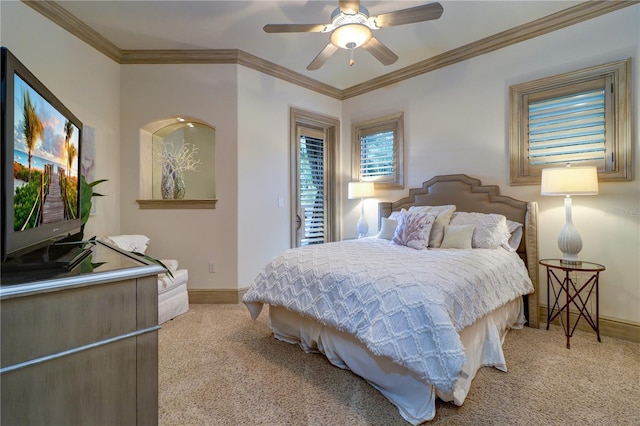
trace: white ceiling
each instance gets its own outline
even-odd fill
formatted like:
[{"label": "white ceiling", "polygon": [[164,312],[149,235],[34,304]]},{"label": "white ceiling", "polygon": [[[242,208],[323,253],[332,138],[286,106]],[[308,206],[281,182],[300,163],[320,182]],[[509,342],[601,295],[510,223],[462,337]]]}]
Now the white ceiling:
[{"label": "white ceiling", "polygon": [[[445,12],[438,20],[428,21],[380,29],[373,34],[400,57],[393,65],[384,66],[363,49],[356,50],[355,65],[349,67],[349,52],[341,49],[317,71],[307,71],[306,66],[328,44],[329,34],[305,33],[267,34],[261,28],[266,24],[292,23],[307,24],[329,24],[331,12],[338,6],[338,1],[315,0],[197,1],[188,0],[172,1],[146,0],[135,1],[117,0],[58,1],[63,7],[122,50],[155,49],[239,49],[340,89],[344,89],[429,58],[477,40],[532,21],[580,3],[574,0],[530,1],[511,0],[493,1],[440,0]],[[369,10],[371,16],[429,3],[430,1],[396,1],[362,0],[361,4]]]}]

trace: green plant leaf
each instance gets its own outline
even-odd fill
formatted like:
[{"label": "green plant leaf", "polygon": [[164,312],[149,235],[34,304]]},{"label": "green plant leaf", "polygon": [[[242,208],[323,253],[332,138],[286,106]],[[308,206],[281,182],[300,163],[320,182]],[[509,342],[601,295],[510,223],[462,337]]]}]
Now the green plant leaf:
[{"label": "green plant leaf", "polygon": [[167,276],[168,274],[171,278],[175,278],[170,270],[164,263],[157,259],[145,254],[138,252],[134,251],[130,251],[130,253],[134,254],[143,258],[153,263],[157,264],[161,266],[165,269]]},{"label": "green plant leaf", "polygon": [[86,224],[89,218],[92,207],[92,198],[96,196],[103,196],[103,194],[100,194],[93,191],[94,187],[99,184],[107,181],[107,179],[102,179],[91,182],[92,183],[87,182],[85,176],[81,174],[80,186],[81,184],[81,212],[82,228]]}]

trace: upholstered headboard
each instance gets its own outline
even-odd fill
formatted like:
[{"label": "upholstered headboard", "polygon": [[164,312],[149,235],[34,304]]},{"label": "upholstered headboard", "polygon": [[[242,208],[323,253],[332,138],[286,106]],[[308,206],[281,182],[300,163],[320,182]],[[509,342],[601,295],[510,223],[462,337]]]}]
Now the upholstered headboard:
[{"label": "upholstered headboard", "polygon": [[498,185],[482,185],[480,180],[461,174],[437,176],[423,183],[421,188],[410,189],[409,196],[394,202],[379,202],[379,228],[382,217],[388,217],[392,212],[413,206],[442,205],[456,204],[456,211],[503,214],[508,219],[523,224],[524,234],[517,252],[524,261],[526,265],[535,290],[534,294],[527,298],[529,326],[538,328],[538,264],[537,223],[538,207],[536,202],[526,202],[507,196],[500,195]]}]

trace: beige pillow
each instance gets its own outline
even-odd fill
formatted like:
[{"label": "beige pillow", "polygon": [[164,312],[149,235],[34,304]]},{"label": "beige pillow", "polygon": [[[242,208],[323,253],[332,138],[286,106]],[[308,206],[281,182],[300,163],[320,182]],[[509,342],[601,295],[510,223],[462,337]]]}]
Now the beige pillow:
[{"label": "beige pillow", "polygon": [[382,217],[381,220],[381,227],[379,233],[377,234],[377,238],[389,240],[392,240],[399,221],[388,218]]},{"label": "beige pillow", "polygon": [[440,248],[445,249],[472,249],[472,240],[475,227],[472,225],[447,225],[444,229],[444,236]]},{"label": "beige pillow", "polygon": [[440,248],[444,235],[444,227],[448,225],[452,216],[456,209],[456,205],[443,205],[441,206],[413,206],[408,209],[411,212],[417,211],[435,215],[436,219],[431,230],[428,247],[435,248]]}]

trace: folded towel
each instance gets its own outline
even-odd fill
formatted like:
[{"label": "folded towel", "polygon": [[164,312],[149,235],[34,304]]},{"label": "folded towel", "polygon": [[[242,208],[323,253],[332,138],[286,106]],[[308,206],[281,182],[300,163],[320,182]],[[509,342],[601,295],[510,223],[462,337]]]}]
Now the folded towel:
[{"label": "folded towel", "polygon": [[150,241],[148,237],[144,235],[119,235],[117,236],[111,236],[107,237],[113,244],[120,248],[124,250],[136,252],[144,254]]}]

